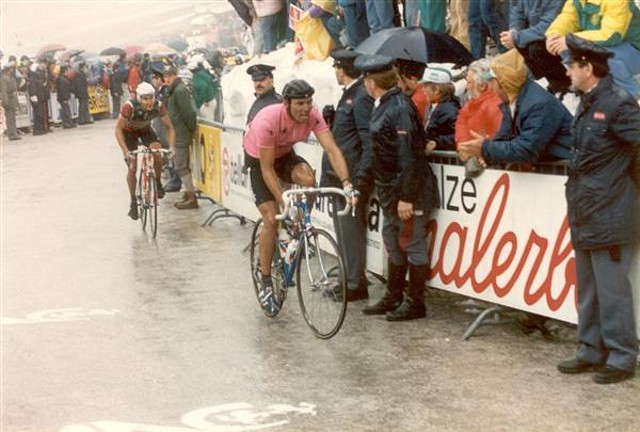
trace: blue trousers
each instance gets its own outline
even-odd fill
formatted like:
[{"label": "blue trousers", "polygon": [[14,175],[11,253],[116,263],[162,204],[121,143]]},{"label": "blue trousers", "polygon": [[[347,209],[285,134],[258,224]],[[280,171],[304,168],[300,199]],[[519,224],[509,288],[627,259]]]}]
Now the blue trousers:
[{"label": "blue trousers", "polygon": [[640,84],[634,79],[634,75],[640,74],[640,50],[628,42],[624,42],[614,47],[607,47],[608,50],[614,53],[614,57],[609,60],[608,63],[615,83],[627,91],[636,98],[640,98]]},{"label": "blue trousers", "polygon": [[366,5],[363,1],[358,1],[354,3],[355,4],[342,6],[344,14],[345,27],[348,45],[355,48],[358,45],[369,36],[369,25],[367,20]]},{"label": "blue trousers", "polygon": [[501,31],[507,30],[508,26],[508,22],[509,0],[502,3],[498,0],[470,0],[468,8],[468,29],[470,41],[470,50],[475,60],[486,57],[486,42],[487,34],[494,41],[500,53],[508,51],[501,43],[499,35]]},{"label": "blue trousers", "polygon": [[372,34],[386,28],[390,28],[394,27],[394,9],[392,0],[366,0],[366,12],[370,33]]},{"label": "blue trousers", "polygon": [[581,360],[596,363],[606,361],[607,365],[627,371],[635,370],[638,353],[638,346],[634,315],[631,284],[628,275],[631,263],[632,249],[631,245],[620,245],[619,259],[614,260],[609,249],[583,250],[575,250],[575,258],[577,277],[578,307],[578,338],[579,346],[577,356]]}]

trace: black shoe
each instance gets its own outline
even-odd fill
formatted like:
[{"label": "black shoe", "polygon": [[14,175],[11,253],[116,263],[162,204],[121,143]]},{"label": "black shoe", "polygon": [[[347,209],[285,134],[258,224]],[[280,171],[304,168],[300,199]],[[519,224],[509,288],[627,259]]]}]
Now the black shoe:
[{"label": "black shoe", "polygon": [[22,138],[18,136],[12,136],[14,137],[9,137],[9,139],[10,141],[21,140]]},{"label": "black shoe", "polygon": [[603,368],[604,364],[600,363],[593,363],[584,361],[577,358],[573,358],[562,362],[557,365],[557,369],[562,373],[567,374],[577,374],[596,371]]},{"label": "black shoe", "polygon": [[362,312],[366,315],[383,315],[389,312],[393,311],[399,307],[402,302],[402,299],[394,300],[387,292],[380,300],[373,304],[365,307]]},{"label": "black shoe", "polygon": [[418,319],[426,317],[426,307],[422,304],[418,304],[414,303],[409,300],[405,300],[398,308],[393,311],[386,314],[386,320],[394,322],[399,321],[404,321]]},{"label": "black shoe", "polygon": [[180,191],[181,187],[181,184],[176,182],[171,182],[171,181],[164,186],[164,191],[167,192],[176,192]]},{"label": "black shoe", "polygon": [[157,182],[157,195],[158,199],[162,199],[165,195],[165,190],[160,182]]},{"label": "black shoe", "polygon": [[608,384],[617,383],[629,379],[633,378],[635,374],[635,370],[629,371],[622,370],[611,366],[607,366],[603,369],[599,370],[593,378],[596,383],[601,384]]},{"label": "black shoe", "polygon": [[136,220],[139,218],[138,211],[137,203],[135,202],[131,202],[130,207],[130,211],[129,209],[128,215],[132,220]]}]

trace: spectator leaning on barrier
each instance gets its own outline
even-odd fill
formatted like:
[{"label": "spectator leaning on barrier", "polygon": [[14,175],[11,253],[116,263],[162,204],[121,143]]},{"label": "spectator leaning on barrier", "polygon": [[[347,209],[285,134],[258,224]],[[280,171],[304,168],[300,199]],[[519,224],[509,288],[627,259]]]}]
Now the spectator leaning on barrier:
[{"label": "spectator leaning on barrier", "polygon": [[427,68],[420,82],[424,85],[423,89],[430,103],[428,109],[425,121],[425,130],[427,142],[427,150],[455,150],[455,125],[460,107],[460,103],[458,99],[455,95],[455,89],[452,82],[452,76],[449,70],[433,67],[435,68]]},{"label": "spectator leaning on barrier", "polygon": [[503,102],[501,106],[504,118],[502,126],[495,137],[491,139],[474,130],[468,131],[474,138],[458,143],[458,152],[463,163],[472,156],[483,159],[488,163],[530,163],[570,158],[572,115],[559,100],[533,81],[527,78],[524,60],[515,48],[506,53],[498,56],[492,61],[488,81],[490,88],[500,96]]},{"label": "spectator leaning on barrier", "polygon": [[[364,84],[369,94],[375,101],[370,126],[370,136],[372,148],[372,171],[384,217],[382,235],[386,250],[389,254],[387,288],[383,297],[376,303],[365,308],[363,312],[369,315],[386,314],[387,321],[402,321],[427,317],[424,302],[424,290],[429,271],[427,241],[425,235],[425,227],[430,213],[439,203],[436,179],[426,159],[424,148],[426,140],[421,120],[415,107],[408,97],[396,87],[397,78],[392,68],[392,59],[385,56],[373,55],[362,55],[355,60],[355,66],[364,73]],[[409,270],[409,290],[407,299],[403,299],[403,291],[407,270]]]},{"label": "spectator leaning on barrier", "polygon": [[248,68],[246,72],[250,75],[253,83],[256,99],[252,105],[247,116],[246,124],[250,123],[260,110],[267,106],[282,102],[282,96],[275,91],[274,84],[273,70],[275,70],[274,66],[262,64],[257,64]]},{"label": "spectator leaning on barrier", "polygon": [[[371,146],[369,134],[369,126],[373,104],[373,100],[366,91],[360,71],[353,65],[355,58],[360,54],[350,50],[340,50],[331,54],[334,59],[334,68],[338,84],[343,85],[343,93],[335,110],[331,104],[323,109],[323,116],[329,125],[337,143],[347,163],[353,185],[360,193],[354,216],[350,215],[339,217],[334,212],[333,219],[339,245],[344,255],[348,275],[347,282],[347,301],[354,301],[368,298],[366,267],[367,206],[372,188],[371,163]],[[324,154],[322,162],[321,186],[342,187],[340,179],[329,163],[328,155]]]},{"label": "spectator leaning on barrier", "polygon": [[190,152],[197,125],[197,110],[191,95],[181,79],[177,77],[178,72],[176,66],[167,66],[163,72],[164,79],[168,86],[167,106],[172,125],[175,131],[175,168],[181,180],[185,191],[181,201],[175,203],[175,207],[179,209],[192,209],[197,208],[198,204],[193,185],[190,163]]},{"label": "spectator leaning on barrier", "polygon": [[2,66],[2,74],[0,78],[2,106],[4,110],[6,122],[6,133],[10,141],[11,140],[17,140],[21,139],[18,134],[16,126],[16,111],[19,107],[19,102],[17,92],[18,91],[17,82],[15,74],[15,61],[11,61]]},{"label": "spectator leaning on barrier", "polygon": [[[457,144],[474,138],[470,131],[474,131],[488,138],[493,138],[502,125],[503,115],[501,108],[502,100],[490,87],[489,82],[491,78],[489,60],[481,59],[472,63],[468,68],[466,89],[468,100],[458,113],[455,128],[455,140]],[[465,173],[467,177],[477,176],[482,172],[485,162],[474,156],[465,161]]]},{"label": "spectator leaning on barrier", "polygon": [[509,24],[509,30],[500,33],[500,39],[503,45],[509,49],[516,48],[523,55],[526,65],[536,79],[546,78],[549,83],[548,90],[553,93],[559,93],[563,94],[569,91],[570,81],[566,74],[566,70],[562,64],[560,58],[549,53],[545,45],[545,33],[562,8],[564,0],[517,0],[511,9]]},{"label": "spectator leaning on barrier", "polygon": [[614,56],[609,59],[608,63],[614,82],[635,97],[640,97],[640,86],[633,76],[640,73],[640,11],[633,0],[591,0],[587,2],[583,0],[567,0],[559,15],[552,23],[546,32],[547,40],[546,44],[550,54],[559,55],[566,59],[568,55],[566,39],[566,35],[573,34],[594,42],[612,52]]},{"label": "spectator leaning on barrier", "polygon": [[566,39],[570,52],[568,73],[575,89],[582,94],[574,124],[574,150],[568,164],[570,171],[566,192],[571,239],[575,254],[576,279],[578,308],[578,350],[575,358],[562,362],[558,366],[559,372],[573,374],[598,370],[593,380],[602,384],[615,383],[634,376],[638,353],[638,343],[635,328],[632,289],[629,277],[633,246],[640,237],[640,198],[631,176],[631,166],[634,155],[640,149],[640,109],[636,100],[612,82],[607,64],[612,53],[591,42],[570,34]]}]

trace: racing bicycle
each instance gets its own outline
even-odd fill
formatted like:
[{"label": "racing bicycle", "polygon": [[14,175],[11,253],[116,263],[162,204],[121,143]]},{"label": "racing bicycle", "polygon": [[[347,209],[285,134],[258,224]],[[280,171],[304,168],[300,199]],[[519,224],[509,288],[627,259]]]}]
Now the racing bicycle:
[{"label": "racing bicycle", "polygon": [[142,229],[146,231],[147,221],[149,224],[149,232],[154,240],[157,233],[157,215],[158,201],[156,177],[154,158],[154,153],[167,153],[171,154],[171,151],[166,149],[152,149],[143,145],[139,145],[137,150],[130,151],[131,154],[137,157],[137,170],[136,195],[139,217],[142,225]]},{"label": "racing bicycle", "polygon": [[[303,188],[286,190],[283,194],[285,209],[277,218],[280,222],[271,273],[275,298],[280,312],[284,303],[289,288],[295,285],[302,314],[306,322],[317,337],[324,339],[332,338],[340,329],[346,315],[347,305],[347,277],[343,259],[337,243],[329,232],[312,224],[310,197],[330,196],[344,198],[345,206],[337,215],[344,216],[351,210],[350,199],[345,197],[344,191],[338,188],[322,187],[320,188]],[[258,242],[263,226],[262,219],[258,219],[253,230],[250,246],[250,254],[252,277],[256,295],[259,301],[261,277]],[[334,198],[333,203],[341,200]]]}]

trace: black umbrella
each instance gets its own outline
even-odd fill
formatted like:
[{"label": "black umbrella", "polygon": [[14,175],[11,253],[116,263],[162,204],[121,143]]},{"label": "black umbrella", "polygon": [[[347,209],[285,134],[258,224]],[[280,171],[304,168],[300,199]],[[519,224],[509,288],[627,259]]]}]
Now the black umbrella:
[{"label": "black umbrella", "polygon": [[114,47],[110,47],[100,52],[100,55],[104,56],[108,56],[112,55],[117,56],[126,55],[126,53],[122,48]]},{"label": "black umbrella", "polygon": [[175,50],[179,52],[181,52],[187,50],[189,46],[189,43],[184,39],[180,37],[175,37],[166,42],[166,45]]},{"label": "black umbrella", "polygon": [[395,28],[384,29],[372,35],[357,46],[355,51],[365,54],[382,54],[398,59],[410,60],[423,63],[453,63],[457,66],[470,64],[473,60],[471,53],[458,41],[448,34],[429,30],[419,27],[393,27]]}]

